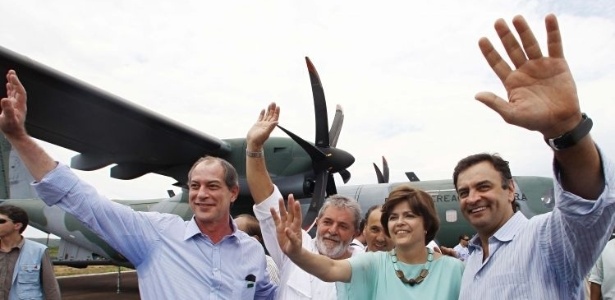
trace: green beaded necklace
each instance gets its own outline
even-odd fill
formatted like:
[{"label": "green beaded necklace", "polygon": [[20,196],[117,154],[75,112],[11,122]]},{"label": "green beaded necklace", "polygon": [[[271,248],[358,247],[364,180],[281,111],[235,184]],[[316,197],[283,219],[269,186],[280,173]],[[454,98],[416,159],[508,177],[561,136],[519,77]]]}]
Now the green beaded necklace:
[{"label": "green beaded necklace", "polygon": [[433,259],[433,250],[429,248],[426,248],[428,253],[427,261],[417,277],[409,279],[406,278],[401,270],[399,270],[397,263],[398,259],[394,248],[391,252],[391,256],[394,269],[397,276],[402,282],[408,284],[412,286],[419,284],[426,278],[429,273],[429,266]]}]

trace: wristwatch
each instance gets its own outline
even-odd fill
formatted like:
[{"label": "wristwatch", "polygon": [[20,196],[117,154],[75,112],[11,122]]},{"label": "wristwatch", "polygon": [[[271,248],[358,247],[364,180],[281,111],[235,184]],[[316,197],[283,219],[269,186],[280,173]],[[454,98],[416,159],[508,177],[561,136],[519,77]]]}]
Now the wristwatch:
[{"label": "wristwatch", "polygon": [[553,138],[545,139],[545,141],[553,150],[557,151],[568,148],[576,144],[584,137],[589,133],[593,125],[592,120],[584,113],[582,113],[582,119],[578,125],[572,130],[567,132],[560,136]]}]

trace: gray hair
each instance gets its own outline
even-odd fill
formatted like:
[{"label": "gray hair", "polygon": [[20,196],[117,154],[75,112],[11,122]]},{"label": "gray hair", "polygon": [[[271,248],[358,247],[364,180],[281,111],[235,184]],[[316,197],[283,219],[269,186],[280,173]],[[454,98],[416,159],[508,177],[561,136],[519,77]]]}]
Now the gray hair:
[{"label": "gray hair", "polygon": [[328,197],[325,202],[321,208],[318,213],[318,218],[322,217],[325,211],[329,206],[343,209],[347,209],[351,211],[353,216],[354,216],[354,220],[353,224],[355,228],[355,230],[359,230],[360,226],[361,219],[361,210],[360,206],[356,200],[352,198],[341,195],[335,195]]}]

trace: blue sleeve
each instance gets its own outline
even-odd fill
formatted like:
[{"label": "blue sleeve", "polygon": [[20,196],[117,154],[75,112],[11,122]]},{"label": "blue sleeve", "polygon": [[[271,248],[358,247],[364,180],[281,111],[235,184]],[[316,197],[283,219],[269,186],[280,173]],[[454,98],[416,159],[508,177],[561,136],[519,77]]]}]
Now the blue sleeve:
[{"label": "blue sleeve", "polygon": [[111,201],[98,193],[92,186],[82,181],[66,166],[60,164],[39,182],[33,184],[38,194],[47,205],[56,205],[66,212],[72,215],[123,255],[136,266],[140,264],[150,250],[154,241],[159,239],[158,232],[172,221],[176,216],[150,212],[136,212],[128,206]]},{"label": "blue sleeve", "polygon": [[[554,184],[554,189],[556,204],[552,214],[548,218],[540,229],[538,241],[542,251],[547,256],[545,261],[558,262],[550,267],[557,270],[562,279],[574,282],[582,280],[591,269],[608,240],[613,229],[615,210],[615,165],[601,153],[602,165],[605,178],[605,188],[597,200],[587,200],[564,190],[558,180]],[[557,165],[555,169],[557,178]]]}]

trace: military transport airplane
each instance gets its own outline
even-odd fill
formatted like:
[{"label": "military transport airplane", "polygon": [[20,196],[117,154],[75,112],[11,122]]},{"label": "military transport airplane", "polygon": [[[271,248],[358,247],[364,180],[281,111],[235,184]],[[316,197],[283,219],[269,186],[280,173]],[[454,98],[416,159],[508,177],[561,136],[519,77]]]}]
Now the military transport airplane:
[{"label": "military transport airplane", "polygon": [[[0,73],[12,69],[16,70],[28,91],[28,112],[26,127],[31,136],[80,153],[71,159],[70,167],[81,170],[95,170],[113,164],[110,174],[115,179],[133,179],[148,173],[155,173],[172,177],[183,192],[164,199],[140,200],[114,200],[138,210],[178,214],[188,220],[192,215],[188,203],[188,194],[185,188],[189,168],[200,156],[209,155],[221,157],[232,163],[240,174],[240,195],[232,208],[232,214],[251,212],[253,203],[245,180],[245,158],[246,142],[244,138],[222,140],[182,125],[8,50],[0,47]],[[338,106],[330,130],[324,93],[319,77],[312,63],[306,58],[314,98],[316,137],[314,144],[306,141],[280,126],[291,138],[271,137],[265,145],[266,164],[274,182],[284,195],[291,193],[302,200],[306,214],[304,225],[311,224],[325,197],[337,193],[356,198],[364,210],[374,204],[381,204],[392,189],[408,182],[388,183],[388,165],[382,166],[385,174],[379,174],[379,183],[371,184],[336,186],[332,176],[336,173],[341,175],[345,184],[351,178],[347,169],[355,161],[351,154],[336,147],[343,120],[343,113]],[[5,202],[24,207],[29,213],[33,227],[60,237],[62,240],[57,262],[74,265],[94,264],[107,262],[122,265],[129,264],[122,256],[71,216],[55,207],[48,207],[38,199],[11,199],[17,195],[1,195]],[[429,192],[436,204],[441,221],[441,228],[436,238],[443,245],[454,246],[459,235],[473,233],[472,229],[460,213],[458,199],[451,180],[418,181],[418,177],[408,175],[412,184]],[[549,177],[514,177],[518,191],[516,198],[519,209],[529,217],[549,211],[552,204],[552,181]],[[9,143],[3,142],[2,150],[4,175],[17,169],[18,160],[10,157]],[[24,183],[23,179],[10,183],[14,189]]]}]

